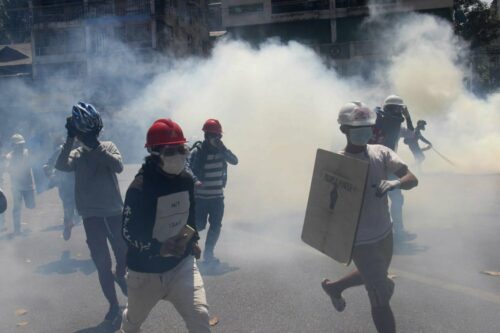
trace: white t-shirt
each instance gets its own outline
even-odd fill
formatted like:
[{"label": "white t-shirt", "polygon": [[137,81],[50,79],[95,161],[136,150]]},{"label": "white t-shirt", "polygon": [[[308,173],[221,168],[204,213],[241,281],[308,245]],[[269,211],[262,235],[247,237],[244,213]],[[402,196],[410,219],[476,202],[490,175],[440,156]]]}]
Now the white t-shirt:
[{"label": "white t-shirt", "polygon": [[356,236],[355,245],[369,244],[374,243],[385,238],[390,233],[392,226],[388,205],[388,200],[387,195],[380,197],[376,197],[376,190],[381,180],[387,180],[388,176],[407,166],[393,150],[382,145],[367,145],[367,150],[357,154],[348,153],[342,150],[340,154],[362,160],[369,161],[369,166],[368,177],[360,219]]}]

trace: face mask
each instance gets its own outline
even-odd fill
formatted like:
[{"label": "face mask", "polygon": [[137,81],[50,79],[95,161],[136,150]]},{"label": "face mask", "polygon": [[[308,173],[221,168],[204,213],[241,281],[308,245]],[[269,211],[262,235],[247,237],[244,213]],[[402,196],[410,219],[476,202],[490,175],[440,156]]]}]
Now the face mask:
[{"label": "face mask", "polygon": [[182,154],[175,154],[177,155],[169,156],[165,156],[161,155],[161,162],[162,160],[161,166],[162,170],[169,174],[176,175],[180,174],[184,169],[186,160],[186,155]]},{"label": "face mask", "polygon": [[367,144],[372,137],[373,135],[373,129],[370,127],[363,127],[359,128],[353,128],[349,130],[348,138],[350,143],[357,146],[363,146]]}]

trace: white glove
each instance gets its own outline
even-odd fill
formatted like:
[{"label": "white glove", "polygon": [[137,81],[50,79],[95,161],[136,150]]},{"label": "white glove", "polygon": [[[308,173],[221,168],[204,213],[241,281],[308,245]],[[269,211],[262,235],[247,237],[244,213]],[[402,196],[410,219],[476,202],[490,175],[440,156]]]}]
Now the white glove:
[{"label": "white glove", "polygon": [[400,187],[401,183],[402,182],[399,179],[395,180],[382,180],[378,186],[376,195],[379,197],[383,196],[385,194],[389,191],[393,190]]}]

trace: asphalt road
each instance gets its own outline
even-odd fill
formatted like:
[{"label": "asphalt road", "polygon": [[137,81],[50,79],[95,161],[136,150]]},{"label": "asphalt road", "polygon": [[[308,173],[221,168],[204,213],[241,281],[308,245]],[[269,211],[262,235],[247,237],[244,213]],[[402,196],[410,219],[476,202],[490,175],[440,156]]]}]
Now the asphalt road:
[{"label": "asphalt road", "polygon": [[[391,271],[395,275],[396,289],[392,302],[399,332],[500,333],[500,278],[481,274],[482,270],[500,271],[500,176],[427,175],[420,177],[420,187],[406,196],[405,216],[408,228],[419,234],[417,240],[397,247]],[[219,324],[213,328],[213,332],[257,332],[261,333],[288,332],[375,332],[371,320],[369,304],[365,290],[361,287],[346,291],[347,309],[342,313],[336,313],[320,287],[322,277],[337,278],[350,269],[338,264],[300,241],[303,212],[298,211],[271,217],[267,220],[257,221],[247,218],[226,220],[217,253],[223,262],[217,269],[209,269],[201,263],[211,314],[220,318]],[[38,209],[23,212],[24,235],[13,239],[6,233],[0,235],[0,333],[21,332],[54,333],[95,333],[112,331],[100,324],[108,307],[99,287],[95,269],[89,257],[82,226],[77,226],[70,241],[66,242],[61,238],[62,212],[56,191],[52,190],[38,196]],[[154,309],[143,327],[144,332],[185,332],[184,323],[171,305],[163,302]],[[129,167],[121,177],[121,186],[124,191],[137,167]],[[25,315],[16,315],[16,310],[27,310]],[[124,305],[127,299],[120,294],[120,300]],[[7,221],[10,233],[11,224],[9,215]]]}]

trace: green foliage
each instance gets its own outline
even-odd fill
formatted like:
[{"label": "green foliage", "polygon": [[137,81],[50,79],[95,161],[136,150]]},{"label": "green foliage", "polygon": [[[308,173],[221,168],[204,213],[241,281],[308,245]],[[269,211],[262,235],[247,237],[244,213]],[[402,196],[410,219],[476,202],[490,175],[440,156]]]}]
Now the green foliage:
[{"label": "green foliage", "polygon": [[472,48],[482,47],[487,45],[499,37],[500,23],[496,18],[494,14],[494,9],[498,0],[494,0],[490,5],[480,0],[455,0],[454,9],[454,18],[455,30],[458,35],[470,42]]}]

